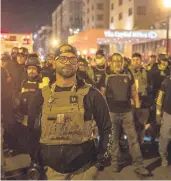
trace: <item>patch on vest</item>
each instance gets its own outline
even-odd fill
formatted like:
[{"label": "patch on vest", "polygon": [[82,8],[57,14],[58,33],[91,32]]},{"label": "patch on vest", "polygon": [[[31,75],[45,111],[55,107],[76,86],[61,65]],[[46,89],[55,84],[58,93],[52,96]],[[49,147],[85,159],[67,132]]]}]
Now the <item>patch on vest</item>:
[{"label": "patch on vest", "polygon": [[70,102],[71,104],[76,103],[78,103],[78,96],[70,96]]}]

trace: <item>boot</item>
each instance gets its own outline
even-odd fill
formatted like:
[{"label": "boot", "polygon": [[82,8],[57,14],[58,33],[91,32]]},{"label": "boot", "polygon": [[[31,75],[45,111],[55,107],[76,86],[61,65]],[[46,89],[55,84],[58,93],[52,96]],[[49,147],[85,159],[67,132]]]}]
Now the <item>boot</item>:
[{"label": "boot", "polygon": [[142,176],[149,176],[150,174],[150,172],[142,165],[140,166],[135,168],[134,171],[136,173]]},{"label": "boot", "polygon": [[168,165],[168,161],[166,156],[162,156],[164,157],[161,157],[161,163],[162,167],[167,167]]},{"label": "boot", "polygon": [[112,165],[113,169],[111,170],[114,172],[120,172],[119,164],[117,163],[116,163]]}]

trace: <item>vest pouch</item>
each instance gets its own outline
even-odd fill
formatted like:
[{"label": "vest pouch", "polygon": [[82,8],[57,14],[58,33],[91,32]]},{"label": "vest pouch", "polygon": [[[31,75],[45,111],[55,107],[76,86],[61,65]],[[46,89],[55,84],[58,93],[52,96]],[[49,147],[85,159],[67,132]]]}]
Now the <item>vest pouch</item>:
[{"label": "vest pouch", "polygon": [[42,140],[46,142],[57,144],[77,144],[82,143],[83,137],[84,127],[84,123],[83,116],[79,110],[78,109],[78,104],[77,104],[73,106],[60,107],[54,106],[52,104],[51,112],[50,110],[48,114],[42,116]]}]

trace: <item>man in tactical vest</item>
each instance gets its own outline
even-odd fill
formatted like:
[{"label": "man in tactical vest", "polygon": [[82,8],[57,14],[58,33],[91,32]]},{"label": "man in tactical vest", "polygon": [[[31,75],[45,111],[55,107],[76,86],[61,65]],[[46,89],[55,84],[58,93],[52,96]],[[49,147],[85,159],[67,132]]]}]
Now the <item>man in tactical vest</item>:
[{"label": "man in tactical vest", "polygon": [[156,116],[157,124],[161,125],[160,132],[159,147],[159,151],[162,161],[162,163],[161,163],[163,167],[167,167],[168,165],[168,154],[167,147],[168,149],[169,140],[171,137],[171,76],[170,74],[163,82],[157,98],[156,107],[156,112],[157,118]]},{"label": "man in tactical vest", "polygon": [[[20,128],[21,128],[20,133],[25,140],[25,144],[28,146],[31,157],[33,157],[31,152],[33,147],[35,146],[34,143],[36,144],[36,140],[38,144],[38,135],[34,133],[34,121],[35,120],[31,119],[28,121],[28,114],[31,118],[32,117],[32,109],[30,112],[30,108],[32,105],[33,99],[36,92],[49,84],[49,78],[45,77],[42,78],[42,76],[40,73],[41,68],[40,67],[40,60],[38,56],[37,55],[33,53],[34,54],[29,54],[28,58],[26,61],[25,66],[27,73],[27,78],[24,80],[23,80],[20,98],[20,103],[17,110],[18,110],[17,115],[17,121],[21,123]],[[27,140],[28,142],[29,140],[29,146],[28,144]],[[37,115],[39,113],[38,111]]]},{"label": "man in tactical vest", "polygon": [[101,49],[97,51],[96,54],[94,62],[95,60],[95,66],[91,67],[93,68],[89,70],[88,73],[88,74],[90,78],[94,84],[95,85],[97,85],[101,78],[104,73],[105,75],[106,69],[106,59],[103,49],[102,51]]},{"label": "man in tactical vest", "polygon": [[[56,53],[56,60],[55,64],[56,70],[56,82],[51,87],[47,86],[41,90],[43,91],[36,95],[34,104],[32,105],[32,109],[37,109],[37,105],[43,98],[44,102],[42,106],[40,123],[41,129],[41,136],[40,141],[41,145],[40,156],[42,164],[48,167],[46,175],[49,180],[92,180],[96,177],[98,169],[102,169],[110,163],[110,155],[112,139],[112,127],[108,107],[104,98],[98,90],[83,82],[76,80],[76,74],[78,67],[78,63],[77,52],[75,48],[66,44],[59,47]],[[99,142],[97,141],[98,133],[99,133],[100,138]]]},{"label": "man in tactical vest", "polygon": [[[143,68],[141,64],[142,60],[141,54],[137,53],[134,53],[132,56],[132,62],[130,68],[131,71],[133,75],[135,80],[135,84],[137,89],[140,101],[140,110],[138,115],[135,114],[135,121],[138,135],[140,143],[142,144],[144,140],[145,126],[147,122],[149,115],[149,106],[147,94],[147,73],[145,69]],[[133,106],[134,108],[134,105]]]},{"label": "man in tactical vest", "polygon": [[151,123],[151,121],[155,121],[156,117],[156,113],[155,102],[159,89],[160,91],[161,85],[162,83],[165,78],[170,74],[169,63],[169,58],[167,54],[159,54],[158,57],[158,63],[153,65],[152,69],[149,71],[148,76],[148,80],[149,88],[148,93],[150,98],[151,96],[152,103],[149,120]]},{"label": "man in tactical vest", "polygon": [[103,94],[106,98],[109,108],[114,129],[114,134],[113,155],[112,159],[113,165],[113,172],[120,172],[119,163],[119,144],[121,132],[121,127],[122,127],[128,138],[129,145],[130,151],[132,155],[133,160],[133,164],[135,167],[135,173],[143,175],[147,175],[150,173],[143,167],[143,159],[138,140],[134,122],[131,104],[131,98],[133,99],[136,109],[139,109],[140,107],[139,99],[134,80],[132,73],[128,69],[126,70],[123,69],[124,61],[122,55],[118,53],[114,53],[112,56],[111,65],[110,63],[111,72],[103,77],[99,83]]}]

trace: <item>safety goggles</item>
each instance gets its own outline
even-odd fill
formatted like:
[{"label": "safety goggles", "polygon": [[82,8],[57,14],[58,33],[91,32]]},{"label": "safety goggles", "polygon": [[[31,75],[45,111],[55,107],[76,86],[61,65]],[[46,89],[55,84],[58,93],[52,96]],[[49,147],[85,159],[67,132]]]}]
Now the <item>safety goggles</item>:
[{"label": "safety goggles", "polygon": [[65,64],[68,60],[72,65],[76,65],[78,62],[78,61],[77,57],[70,57],[64,56],[60,56],[56,58],[56,60],[63,64]]}]

